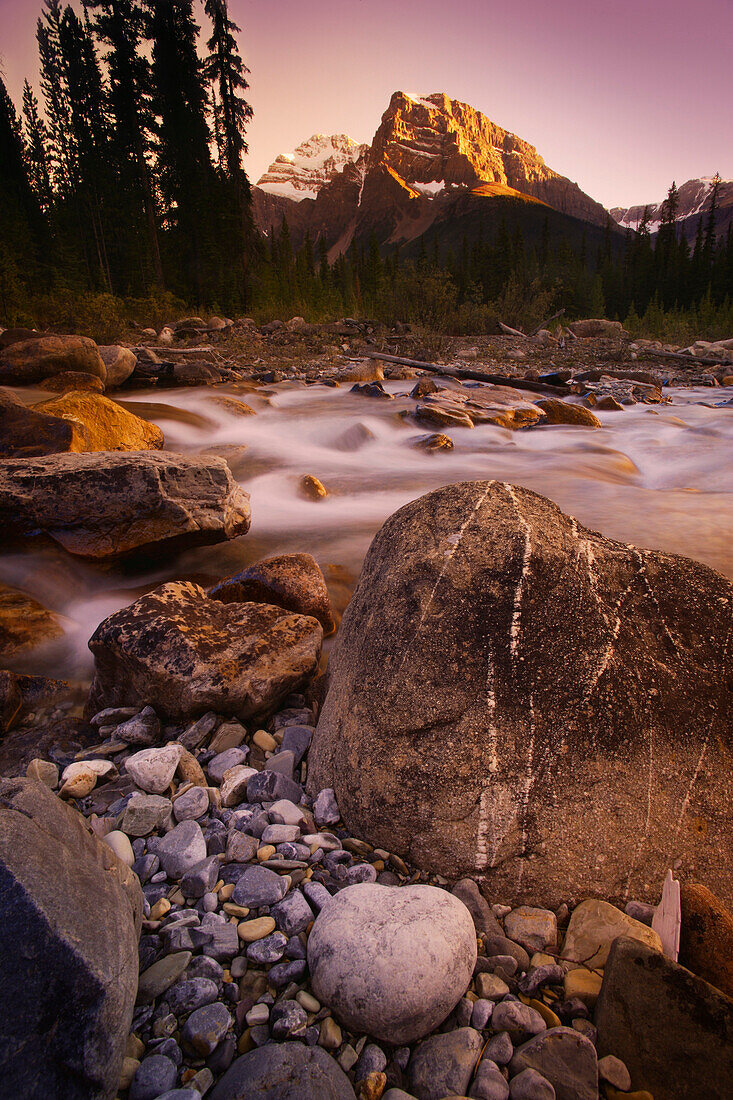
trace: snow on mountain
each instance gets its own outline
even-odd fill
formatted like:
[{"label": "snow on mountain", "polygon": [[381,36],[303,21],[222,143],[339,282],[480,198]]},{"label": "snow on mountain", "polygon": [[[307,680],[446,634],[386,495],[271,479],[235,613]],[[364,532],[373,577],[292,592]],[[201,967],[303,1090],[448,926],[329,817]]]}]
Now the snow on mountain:
[{"label": "snow on mountain", "polygon": [[[695,218],[709,211],[715,177],[701,177],[688,181],[679,187],[677,219],[681,222]],[[610,213],[621,227],[636,230],[642,219],[645,208],[648,212],[650,233],[654,233],[658,230],[662,220],[664,201],[642,205],[636,205],[629,208],[611,208]],[[718,201],[719,213],[733,204],[733,180],[719,180]],[[690,224],[687,236],[691,236],[693,228]]]},{"label": "snow on mountain", "polygon": [[368,145],[360,145],[344,134],[331,135],[315,134],[296,148],[292,154],[280,154],[270,166],[257,183],[257,187],[270,194],[300,202],[305,198],[314,199],[322,187],[333,179],[346,165],[355,163],[368,149]]}]

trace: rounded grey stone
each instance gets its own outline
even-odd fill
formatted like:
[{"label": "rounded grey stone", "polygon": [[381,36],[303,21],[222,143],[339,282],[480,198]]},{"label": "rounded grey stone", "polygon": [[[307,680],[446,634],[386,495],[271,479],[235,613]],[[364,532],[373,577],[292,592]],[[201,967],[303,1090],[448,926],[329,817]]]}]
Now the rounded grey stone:
[{"label": "rounded grey stone", "polygon": [[177,1069],[174,1063],[167,1057],[154,1054],[144,1059],[140,1064],[132,1081],[129,1092],[129,1100],[156,1100],[163,1093],[174,1087],[177,1079]]},{"label": "rounded grey stone", "polygon": [[291,1041],[286,1043],[268,1044],[237,1059],[219,1081],[209,1095],[209,1100],[297,1100],[356,1100],[353,1089],[342,1068],[320,1047],[307,1047],[299,1042]]},{"label": "rounded grey stone", "polygon": [[475,930],[471,916],[464,904],[448,892],[429,886],[388,887],[370,882],[347,887],[327,904],[316,919],[308,941],[308,961],[314,994],[351,1030],[393,1043],[406,1043],[427,1034],[447,1017],[468,987],[477,955]]},{"label": "rounded grey stone", "polygon": [[534,1069],[528,1068],[517,1075],[511,1080],[509,1092],[511,1100],[555,1100],[556,1093],[552,1083]]}]

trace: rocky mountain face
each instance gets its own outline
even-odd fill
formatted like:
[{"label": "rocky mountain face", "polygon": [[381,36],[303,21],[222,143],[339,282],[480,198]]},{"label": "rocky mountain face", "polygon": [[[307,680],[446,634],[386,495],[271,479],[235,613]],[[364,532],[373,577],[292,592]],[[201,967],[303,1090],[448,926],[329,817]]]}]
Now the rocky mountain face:
[{"label": "rocky mountain face", "polygon": [[396,91],[370,146],[357,146],[342,134],[331,139],[318,136],[300,146],[293,158],[278,158],[253,189],[256,225],[265,233],[286,216],[296,244],[308,230],[315,239],[324,237],[333,256],[345,251],[354,239],[366,239],[374,232],[381,245],[413,241],[442,216],[459,196],[531,198],[563,214],[596,226],[605,226],[608,213],[574,183],[549,168],[533,146],[500,127],[472,107],[438,93],[418,99]]},{"label": "rocky mountain face", "polygon": [[[689,180],[678,188],[679,199],[678,218],[682,231],[689,240],[694,240],[700,217],[703,217],[705,225],[711,207],[714,182],[714,177],[704,177]],[[637,205],[628,208],[616,207],[609,211],[618,224],[624,228],[637,229],[647,208],[650,221],[650,231],[653,235],[658,229],[663,215],[664,200],[655,204]],[[729,224],[733,221],[733,180],[721,180],[718,189],[715,223],[716,235],[720,236],[726,232]]]}]

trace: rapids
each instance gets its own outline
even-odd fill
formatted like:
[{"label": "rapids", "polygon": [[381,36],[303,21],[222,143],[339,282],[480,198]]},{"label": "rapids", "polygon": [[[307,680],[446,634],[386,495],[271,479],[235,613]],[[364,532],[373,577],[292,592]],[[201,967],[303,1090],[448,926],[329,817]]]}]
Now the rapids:
[{"label": "rapids", "polygon": [[[556,426],[514,432],[491,425],[446,430],[456,444],[452,452],[426,453],[410,445],[429,430],[397,415],[415,405],[406,396],[413,382],[386,382],[395,400],[370,398],[341,388],[285,383],[263,389],[239,385],[120,394],[119,401],[164,429],[167,450],[188,453],[206,451],[222,455],[251,496],[252,526],[248,536],[220,546],[199,548],[163,558],[94,566],[46,544],[0,555],[0,582],[26,591],[64,617],[65,639],[14,664],[19,671],[86,679],[92,667],[86,642],[102,618],[165,580],[186,578],[208,585],[262,557],[288,551],[312,552],[324,571],[337,611],[345,607],[372,537],[389,514],[412,499],[448,482],[494,478],[522,485],[549,497],[583,524],[622,541],[697,558],[733,578],[733,408],[725,405],[730,391],[710,389],[666,389],[671,404],[631,406],[620,412],[601,412],[602,430]],[[327,486],[330,496],[315,503],[300,496],[299,481],[303,474],[313,474]],[[256,410],[257,416],[233,415],[216,399],[225,394],[244,400]]]}]

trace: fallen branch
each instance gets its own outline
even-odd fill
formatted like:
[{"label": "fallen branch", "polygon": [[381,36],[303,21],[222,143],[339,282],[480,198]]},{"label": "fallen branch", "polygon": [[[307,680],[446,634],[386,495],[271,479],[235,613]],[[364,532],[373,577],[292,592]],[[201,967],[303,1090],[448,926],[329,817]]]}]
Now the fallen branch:
[{"label": "fallen branch", "polygon": [[694,363],[701,366],[730,366],[733,370],[733,365],[728,360],[712,359],[704,358],[684,353],[664,351],[650,348],[642,348],[639,352],[643,355],[654,358],[672,358]]},{"label": "fallen branch", "polygon": [[210,346],[200,346],[185,348],[175,348],[169,345],[158,345],[156,346],[145,346],[144,350],[155,353],[165,352],[168,355],[192,355],[209,354],[214,353],[216,349]]},{"label": "fallen branch", "polygon": [[514,377],[509,375],[497,375],[469,369],[451,367],[390,355],[385,353],[368,351],[364,357],[412,367],[448,377],[484,382],[499,386],[507,386],[515,389],[539,393],[563,396],[567,395],[569,391],[567,387],[547,384],[536,381]]},{"label": "fallen branch", "polygon": [[528,334],[528,337],[531,338],[538,334],[541,330],[546,329],[551,322],[557,319],[565,313],[565,309],[563,307],[546,320],[536,327],[533,331]]},{"label": "fallen branch", "polygon": [[499,326],[502,331],[506,334],[515,336],[526,339],[527,338],[527,334],[521,331],[506,325],[502,322],[498,321]]}]

